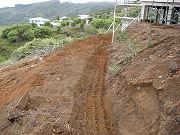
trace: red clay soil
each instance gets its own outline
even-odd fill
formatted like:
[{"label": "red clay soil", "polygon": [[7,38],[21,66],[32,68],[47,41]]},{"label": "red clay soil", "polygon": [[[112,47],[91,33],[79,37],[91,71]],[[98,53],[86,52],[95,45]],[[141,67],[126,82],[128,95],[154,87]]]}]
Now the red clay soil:
[{"label": "red clay soil", "polygon": [[[1,125],[0,131],[2,135],[22,134],[35,135],[35,134],[42,135],[52,135],[56,134],[69,135],[67,134],[88,135],[92,134],[95,135],[99,134],[102,135],[108,135],[114,132],[110,122],[112,121],[107,104],[103,95],[104,86],[105,84],[104,79],[106,69],[107,53],[107,47],[111,41],[111,35],[104,35],[102,36],[96,36],[88,38],[84,40],[76,41],[71,44],[66,46],[62,49],[58,49],[54,52],[42,58],[29,61],[25,61],[11,66],[0,69],[0,105],[1,109],[0,116]],[[11,123],[7,120],[8,114],[12,112],[18,101],[23,94],[27,92],[27,90],[30,96],[30,100],[24,109],[16,112],[18,118],[14,118],[15,122]]]},{"label": "red clay soil", "polygon": [[133,52],[132,48],[128,48],[129,41],[123,42],[119,44],[118,43],[109,47],[110,53],[108,63],[108,67],[114,63],[118,63],[121,70],[119,73],[113,76],[109,72],[107,75],[107,91],[109,91],[106,96],[110,97],[110,101],[112,105],[112,113],[119,131],[119,135],[180,135],[180,66],[180,25],[176,25],[170,26],[153,24],[143,23],[132,25],[127,31],[129,40],[133,41],[134,45],[138,46],[143,49],[135,56],[133,56],[131,60],[123,58],[126,56],[128,59]]},{"label": "red clay soil", "polygon": [[[57,135],[129,135],[180,135],[180,47],[180,25],[175,25],[171,26],[143,23],[139,23],[128,28],[127,32],[128,38],[124,41],[110,45],[111,39],[111,35],[94,36],[84,40],[76,41],[43,57],[38,59],[22,61],[14,65],[0,69],[0,134],[5,135]],[[30,99],[26,100],[23,95],[28,91]],[[17,108],[24,103],[25,107]]]}]

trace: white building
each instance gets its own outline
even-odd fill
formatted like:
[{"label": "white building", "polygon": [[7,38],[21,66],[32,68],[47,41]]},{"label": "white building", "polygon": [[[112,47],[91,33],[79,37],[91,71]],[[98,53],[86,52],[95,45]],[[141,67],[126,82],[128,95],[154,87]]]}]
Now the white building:
[{"label": "white building", "polygon": [[141,13],[141,20],[146,20],[150,19],[149,17],[150,13],[150,9],[154,11],[155,13],[154,17],[154,21],[164,24],[175,24],[180,23],[180,0],[141,0],[141,6],[142,4]]},{"label": "white building", "polygon": [[79,15],[78,18],[82,20],[89,19],[91,17],[88,15]]},{"label": "white building", "polygon": [[59,19],[61,20],[65,20],[69,17],[64,16]]},{"label": "white building", "polygon": [[82,20],[85,20],[87,25],[88,23],[89,25],[89,19],[92,18],[88,15],[79,15],[78,18]]},{"label": "white building", "polygon": [[38,18],[33,18],[29,19],[29,23],[33,24],[33,23],[37,25],[37,26],[41,26],[45,24],[46,22],[50,22],[51,20],[40,17],[36,17]]}]

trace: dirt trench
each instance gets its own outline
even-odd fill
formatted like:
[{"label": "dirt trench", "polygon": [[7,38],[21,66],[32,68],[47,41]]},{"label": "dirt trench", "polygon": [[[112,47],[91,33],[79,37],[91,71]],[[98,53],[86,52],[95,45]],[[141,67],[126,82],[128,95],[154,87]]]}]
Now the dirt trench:
[{"label": "dirt trench", "polygon": [[[68,45],[61,49],[58,49],[54,52],[44,57],[37,59],[23,61],[11,66],[2,68],[0,71],[1,76],[0,79],[0,94],[1,102],[0,119],[1,125],[0,131],[2,135],[20,134],[33,135],[52,135],[59,134],[66,135],[70,134],[83,135],[98,134],[103,135],[107,135],[115,133],[112,124],[111,112],[109,110],[109,106],[106,99],[103,95],[105,88],[105,78],[107,55],[107,47],[110,43],[111,39],[111,35],[96,36],[88,38],[84,40],[76,41]],[[30,99],[23,109],[15,109],[19,100],[28,91]],[[15,114],[18,118],[14,118],[12,123],[8,121],[8,114],[12,114],[12,118]]]}]

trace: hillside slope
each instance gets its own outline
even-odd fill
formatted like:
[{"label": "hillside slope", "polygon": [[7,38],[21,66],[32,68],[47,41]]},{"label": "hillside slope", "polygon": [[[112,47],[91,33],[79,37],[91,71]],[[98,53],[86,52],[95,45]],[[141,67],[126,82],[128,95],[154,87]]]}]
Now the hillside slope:
[{"label": "hillside slope", "polygon": [[[0,134],[5,135],[10,135],[14,134],[23,135],[54,135],[58,134],[63,135],[180,135],[180,67],[180,25],[174,25],[170,26],[146,23],[138,23],[129,27],[127,31],[128,38],[126,38],[122,41],[111,44],[111,34],[95,36],[82,40],[76,41],[43,57],[38,59],[19,61],[17,64],[2,68],[0,68]],[[121,39],[126,36],[122,34]]]},{"label": "hillside slope", "polygon": [[[110,53],[108,62],[108,66],[115,64],[121,70],[115,75],[108,73],[107,78],[107,84],[108,90],[107,97],[109,97],[112,104],[112,112],[118,128],[120,135],[180,135],[180,63],[180,25],[169,26],[163,25],[144,23],[139,23],[132,26],[128,28],[127,33],[129,38],[124,42],[118,43],[109,47]],[[137,49],[138,47],[142,50],[137,54],[135,54],[134,49]],[[127,41],[130,40],[131,42]]]},{"label": "hillside slope", "polygon": [[16,5],[15,7],[1,8],[0,11],[0,24],[6,24],[17,23],[26,21],[30,18],[37,17],[42,17],[50,19],[55,19],[58,15],[63,16],[73,16],[81,14],[87,14],[93,11],[103,10],[104,9],[113,7],[113,3],[101,2],[99,2],[95,3],[96,2],[90,3],[78,4],[72,3],[59,3],[59,1],[57,0],[50,0],[52,1],[37,3],[26,5]]}]

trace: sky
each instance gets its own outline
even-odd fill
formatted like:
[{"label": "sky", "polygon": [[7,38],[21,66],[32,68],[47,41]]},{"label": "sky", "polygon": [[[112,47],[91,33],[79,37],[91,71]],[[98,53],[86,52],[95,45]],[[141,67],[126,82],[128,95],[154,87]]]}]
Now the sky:
[{"label": "sky", "polygon": [[[30,4],[38,2],[48,1],[50,0],[0,0],[0,8],[5,7],[12,7],[16,5],[14,4]],[[112,2],[115,0],[59,0],[62,2],[68,2],[79,3],[94,2],[107,1],[111,1]]]}]

